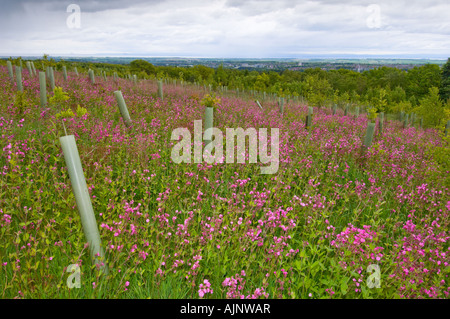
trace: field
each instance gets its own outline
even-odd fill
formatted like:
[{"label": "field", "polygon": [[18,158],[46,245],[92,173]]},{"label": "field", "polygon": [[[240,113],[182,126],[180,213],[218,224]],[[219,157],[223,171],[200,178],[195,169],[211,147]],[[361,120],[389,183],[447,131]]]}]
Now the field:
[{"label": "field", "polygon": [[[0,297],[5,298],[280,298],[287,299],[350,298],[449,298],[450,246],[449,218],[450,208],[448,158],[441,159],[437,151],[447,143],[441,131],[423,129],[388,118],[381,132],[377,124],[372,145],[364,152],[362,145],[368,123],[367,114],[345,116],[341,108],[334,116],[330,108],[314,108],[311,130],[304,129],[309,106],[293,100],[286,102],[281,115],[276,99],[261,100],[261,110],[250,95],[217,91],[220,101],[214,111],[214,126],[225,132],[227,128],[269,128],[279,128],[280,161],[277,174],[260,174],[261,163],[173,163],[170,152],[177,141],[171,141],[171,131],[185,126],[193,133],[194,121],[203,119],[205,107],[201,102],[207,91],[193,84],[165,83],[163,101],[158,97],[156,81],[119,79],[97,77],[93,85],[86,74],[70,72],[66,82],[61,72],[55,72],[56,85],[66,92],[68,99],[50,99],[53,95],[48,85],[48,107],[40,107],[39,78],[23,70],[24,94],[17,93],[16,84],[10,80],[6,67],[0,66],[0,247]],[[64,133],[75,137],[95,215],[109,273],[104,275],[91,261],[59,139]],[[113,93],[122,90],[133,125],[127,129],[121,116]],[[75,263],[81,268],[80,288],[69,288],[67,268]]]}]

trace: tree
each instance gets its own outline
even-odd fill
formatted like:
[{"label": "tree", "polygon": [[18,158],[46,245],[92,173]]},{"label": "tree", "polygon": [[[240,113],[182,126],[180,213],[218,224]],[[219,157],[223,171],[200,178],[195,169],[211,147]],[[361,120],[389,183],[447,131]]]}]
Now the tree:
[{"label": "tree", "polygon": [[227,75],[225,71],[224,70],[223,63],[221,63],[217,69],[216,69],[214,77],[215,82],[219,85],[228,85],[227,79]]},{"label": "tree", "polygon": [[441,78],[441,85],[439,91],[440,98],[441,98],[444,103],[450,99],[450,59],[449,57],[445,65],[443,66]]},{"label": "tree", "polygon": [[204,81],[208,82],[212,81],[213,76],[215,71],[214,70],[214,69],[201,65],[196,65],[192,67],[192,71],[196,78],[200,81],[204,80]]},{"label": "tree", "polygon": [[303,90],[302,95],[306,96],[306,97],[311,106],[324,106],[326,99],[332,100],[333,94],[334,93],[332,87],[326,79],[320,79],[319,74],[313,75],[307,75],[305,78]]},{"label": "tree", "polygon": [[265,73],[263,71],[263,73],[257,76],[256,79],[254,86],[256,90],[261,91],[265,91],[269,85],[270,80],[269,76]]},{"label": "tree", "polygon": [[439,127],[443,119],[444,111],[443,105],[440,99],[439,94],[439,90],[436,86],[429,89],[429,93],[425,97],[420,100],[420,105],[418,109],[418,114],[423,117],[425,127],[435,127],[435,128]]},{"label": "tree", "polygon": [[151,75],[156,73],[156,69],[154,65],[144,60],[140,60],[134,60],[131,62],[130,63],[131,72],[134,73],[139,73],[142,71],[144,71],[147,75]]},{"label": "tree", "polygon": [[405,90],[408,96],[414,96],[417,102],[418,101],[428,95],[430,88],[435,87],[440,87],[441,83],[441,70],[439,66],[435,64],[428,64],[418,67],[414,67],[413,69],[409,70],[407,74],[408,84]]},{"label": "tree", "polygon": [[376,112],[385,112],[390,111],[387,108],[388,103],[386,98],[388,93],[387,89],[376,87],[378,88],[372,89],[371,88],[366,96],[366,99],[369,103],[371,105],[376,109]]}]

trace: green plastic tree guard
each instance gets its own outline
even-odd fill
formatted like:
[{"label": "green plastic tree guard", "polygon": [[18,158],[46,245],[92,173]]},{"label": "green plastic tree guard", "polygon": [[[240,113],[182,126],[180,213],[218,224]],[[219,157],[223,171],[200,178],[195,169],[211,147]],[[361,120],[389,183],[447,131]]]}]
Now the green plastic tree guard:
[{"label": "green plastic tree guard", "polygon": [[55,87],[55,81],[53,67],[50,67],[49,70],[50,80],[50,84],[52,92],[54,91]]},{"label": "green plastic tree guard", "polygon": [[67,79],[68,79],[66,66],[63,66],[62,68],[64,80],[67,81]]},{"label": "green plastic tree guard", "polygon": [[359,107],[356,107],[355,110],[355,118],[358,118],[359,116],[360,111]]},{"label": "green plastic tree guard", "polygon": [[305,127],[308,130],[311,126],[312,121],[313,107],[308,107],[308,114],[306,118]]},{"label": "green plastic tree guard", "polygon": [[284,98],[280,98],[279,103],[280,113],[283,114],[284,112]]},{"label": "green plastic tree guard", "polygon": [[78,67],[74,67],[74,71],[77,76],[79,75],[77,68]]},{"label": "green plastic tree guard", "polygon": [[[107,274],[108,270],[106,263],[104,252],[101,246],[100,236],[90,197],[86,183],[76,143],[75,139],[73,135],[60,137],[60,141],[62,148],[72,187],[79,213],[82,225],[83,231],[89,245],[90,254],[93,261],[97,265]],[[101,263],[100,258],[103,258],[103,266]]]},{"label": "green plastic tree guard", "polygon": [[259,101],[257,99],[256,102],[257,104],[261,110],[263,109]]},{"label": "green plastic tree guard", "polygon": [[18,66],[16,66],[16,78],[17,90],[21,92],[23,92],[22,75],[21,68]]},{"label": "green plastic tree guard", "polygon": [[47,105],[47,101],[46,82],[46,77],[45,72],[39,72],[40,93],[40,101],[41,107],[43,107]]},{"label": "green plastic tree guard", "polygon": [[450,131],[450,120],[448,120],[445,128],[445,133],[444,131],[445,135],[446,136],[447,136],[449,131]]},{"label": "green plastic tree guard", "polygon": [[26,66],[30,76],[34,75],[33,74],[31,65],[30,61],[26,61]]},{"label": "green plastic tree guard", "polygon": [[[205,119],[204,117],[205,124],[204,122],[205,131],[210,128],[213,128],[214,123],[213,125],[214,108],[212,107],[206,107],[205,110]],[[204,137],[205,142],[205,146],[209,144],[212,140],[212,130],[211,130]]]},{"label": "green plastic tree guard", "polygon": [[344,116],[347,116],[349,107],[348,103],[345,107],[344,112]]},{"label": "green plastic tree guard", "polygon": [[115,91],[114,94],[115,97],[119,107],[120,112],[124,121],[126,126],[129,127],[132,125],[132,124],[127,107],[121,91]]},{"label": "green plastic tree guard", "polygon": [[92,84],[95,84],[95,78],[94,71],[90,69],[89,69],[88,73],[90,80]]},{"label": "green plastic tree guard", "polygon": [[35,66],[33,61],[31,62],[30,62],[33,72],[33,76],[36,76],[37,74]]},{"label": "green plastic tree guard", "polygon": [[158,83],[158,94],[160,99],[163,100],[163,84],[161,80],[159,80]]},{"label": "green plastic tree guard", "polygon": [[335,115],[337,111],[337,104],[334,104],[333,107],[333,115]]},{"label": "green plastic tree guard", "polygon": [[365,137],[364,142],[363,144],[365,148],[369,148],[372,142],[375,129],[375,123],[370,123],[372,122],[368,123],[368,124]]},{"label": "green plastic tree guard", "polygon": [[7,63],[7,65],[9,76],[12,82],[13,80],[14,82],[14,77],[12,65],[11,61],[8,60]]},{"label": "green plastic tree guard", "polygon": [[379,129],[380,135],[383,130],[384,122],[384,114],[385,113],[381,112],[379,114]]}]

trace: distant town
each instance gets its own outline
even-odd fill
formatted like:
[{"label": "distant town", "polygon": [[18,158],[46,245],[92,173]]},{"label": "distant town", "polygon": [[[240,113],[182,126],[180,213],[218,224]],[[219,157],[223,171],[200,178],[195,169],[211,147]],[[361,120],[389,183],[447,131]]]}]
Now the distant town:
[{"label": "distant town", "polygon": [[[403,70],[408,70],[420,65],[431,64],[445,65],[446,60],[428,59],[375,59],[371,58],[367,59],[278,59],[247,59],[235,58],[231,59],[207,58],[159,57],[69,57],[49,56],[57,61],[62,60],[69,62],[89,62],[119,64],[129,64],[132,60],[141,59],[149,62],[156,66],[167,66],[190,67],[197,65],[203,65],[212,68],[218,68],[221,64],[225,68],[234,69],[263,71],[267,70],[280,72],[285,70],[300,71],[310,68],[319,68],[325,71],[339,69],[346,69],[358,72],[361,72],[381,67],[391,67]],[[35,57],[25,57],[29,59],[41,59],[37,56]],[[4,59],[9,57],[1,57]]]}]

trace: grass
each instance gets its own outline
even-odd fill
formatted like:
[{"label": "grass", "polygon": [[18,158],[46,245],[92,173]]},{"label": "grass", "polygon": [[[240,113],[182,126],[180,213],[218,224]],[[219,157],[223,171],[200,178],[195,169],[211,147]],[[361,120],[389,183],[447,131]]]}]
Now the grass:
[{"label": "grass", "polygon": [[[201,119],[205,111],[199,100],[207,91],[192,85],[164,85],[164,102],[157,97],[157,81],[141,81],[136,85],[130,80],[99,79],[93,86],[86,75],[69,74],[69,81],[63,81],[62,74],[55,72],[56,82],[70,98],[44,110],[39,107],[39,82],[24,70],[24,93],[20,107],[16,105],[15,85],[8,80],[7,68],[1,67],[0,156],[0,295],[6,298],[199,298],[199,285],[207,278],[214,292],[203,298],[326,298],[448,298],[449,286],[449,179],[444,164],[432,155],[435,147],[445,147],[445,141],[437,131],[403,127],[399,121],[387,120],[383,132],[376,132],[372,146],[365,154],[360,151],[367,123],[366,115],[344,117],[341,109],[334,117],[328,108],[314,109],[310,134],[304,129],[307,105],[288,102],[281,117],[276,100],[265,100],[263,111],[250,99],[221,93],[221,102],[215,108],[215,126],[224,131],[228,127],[280,128],[280,167],[275,175],[262,175],[257,164],[174,164],[170,157],[173,144],[169,135],[174,128],[187,127],[193,133],[193,121]],[[62,121],[55,116],[69,107],[76,115],[63,121],[67,132],[75,135],[109,270],[109,276],[100,273],[91,262],[59,141],[64,132]],[[113,95],[116,90],[122,91],[134,125],[129,129],[125,127]],[[71,274],[65,271],[72,263],[80,266],[81,288],[68,288],[67,281]],[[380,266],[381,287],[373,290],[368,285],[370,263]],[[78,104],[89,112],[81,117],[76,114]]]}]

